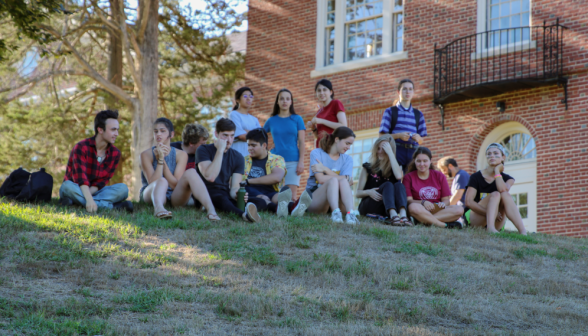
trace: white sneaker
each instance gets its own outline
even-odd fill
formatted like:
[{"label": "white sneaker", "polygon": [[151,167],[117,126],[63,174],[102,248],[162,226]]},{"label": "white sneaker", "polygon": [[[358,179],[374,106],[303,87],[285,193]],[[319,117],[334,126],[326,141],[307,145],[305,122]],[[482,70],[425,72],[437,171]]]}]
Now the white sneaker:
[{"label": "white sneaker", "polygon": [[342,214],[339,208],[338,208],[332,212],[331,219],[334,223],[343,223]]},{"label": "white sneaker", "polygon": [[355,225],[359,224],[359,221],[356,216],[360,214],[355,210],[353,210],[346,214],[346,224]]},{"label": "white sneaker", "polygon": [[256,205],[252,203],[247,203],[245,207],[245,214],[247,221],[252,222],[260,222],[261,218],[258,213]]},{"label": "white sneaker", "polygon": [[301,195],[298,205],[296,206],[292,212],[291,216],[297,217],[301,217],[303,216],[310,205],[312,201],[312,199],[308,192],[305,189]]},{"label": "white sneaker", "polygon": [[277,216],[278,218],[282,217],[286,218],[288,215],[288,205],[292,198],[292,192],[290,188],[288,188],[288,189],[278,194],[278,199]]}]

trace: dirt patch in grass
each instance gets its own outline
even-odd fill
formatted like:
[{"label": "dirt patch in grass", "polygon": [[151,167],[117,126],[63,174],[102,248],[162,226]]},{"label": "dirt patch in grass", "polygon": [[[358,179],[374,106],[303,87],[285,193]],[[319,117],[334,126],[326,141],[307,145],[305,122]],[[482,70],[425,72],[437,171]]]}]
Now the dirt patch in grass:
[{"label": "dirt patch in grass", "polygon": [[51,205],[36,207],[0,202],[0,334],[124,334],[151,335],[174,334],[222,335],[230,334],[357,335],[444,335],[545,334],[555,330],[562,334],[581,334],[588,318],[586,261],[588,256],[587,240],[537,234],[526,237],[510,233],[491,236],[480,230],[452,231],[426,227],[392,228],[365,220],[359,226],[333,225],[323,215],[281,220],[264,213],[262,224],[248,224],[231,217],[220,223],[211,223],[195,209],[174,209],[174,220],[164,221],[153,219],[152,208],[137,203],[135,214],[116,212],[87,215],[79,208],[66,209]]}]

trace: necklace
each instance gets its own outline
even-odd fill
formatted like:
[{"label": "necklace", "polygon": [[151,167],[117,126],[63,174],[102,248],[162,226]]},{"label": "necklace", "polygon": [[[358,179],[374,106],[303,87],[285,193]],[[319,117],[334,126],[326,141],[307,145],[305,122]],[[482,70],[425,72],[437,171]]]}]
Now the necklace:
[{"label": "necklace", "polygon": [[104,158],[98,155],[97,156],[96,154],[98,163],[103,163],[101,162],[105,159]]}]

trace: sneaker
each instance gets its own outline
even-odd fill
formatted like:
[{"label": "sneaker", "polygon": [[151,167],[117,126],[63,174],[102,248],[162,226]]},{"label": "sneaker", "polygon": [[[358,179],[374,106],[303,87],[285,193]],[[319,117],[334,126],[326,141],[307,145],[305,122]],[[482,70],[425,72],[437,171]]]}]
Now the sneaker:
[{"label": "sneaker", "polygon": [[256,205],[252,203],[247,203],[245,207],[245,214],[248,221],[253,222],[259,222],[262,220],[261,219],[258,213]]},{"label": "sneaker", "polygon": [[123,201],[121,202],[113,203],[113,209],[123,209],[130,213],[133,213],[134,210],[133,205],[131,201]]},{"label": "sneaker", "polygon": [[339,208],[338,208],[332,212],[331,219],[334,223],[343,223],[342,214]]},{"label": "sneaker", "polygon": [[291,214],[292,216],[297,217],[301,217],[303,216],[310,205],[312,201],[312,199],[309,193],[305,190],[301,195],[299,199],[298,204],[293,210]]},{"label": "sneaker", "polygon": [[359,224],[359,221],[356,216],[360,214],[355,210],[352,210],[346,214],[346,218],[345,220],[346,224],[355,225]]},{"label": "sneaker", "polygon": [[290,188],[286,188],[288,189],[278,194],[278,199],[277,216],[278,218],[282,217],[286,218],[288,215],[288,206],[291,200],[292,196],[292,192]]},{"label": "sneaker", "polygon": [[59,201],[59,204],[62,206],[72,206],[73,204],[73,200],[67,197],[61,197]]},{"label": "sneaker", "polygon": [[459,222],[456,221],[454,222],[445,223],[447,224],[447,229],[462,229],[463,227],[463,225]]}]

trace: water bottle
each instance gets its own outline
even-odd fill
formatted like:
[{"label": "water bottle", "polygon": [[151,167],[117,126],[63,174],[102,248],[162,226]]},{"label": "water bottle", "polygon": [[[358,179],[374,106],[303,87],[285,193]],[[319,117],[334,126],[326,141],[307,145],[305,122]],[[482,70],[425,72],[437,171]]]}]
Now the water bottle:
[{"label": "water bottle", "polygon": [[246,193],[245,185],[246,187],[246,182],[242,181],[241,183],[240,181],[240,188],[238,192],[237,193],[237,206],[240,210],[244,211],[245,209],[245,202],[244,198]]}]

